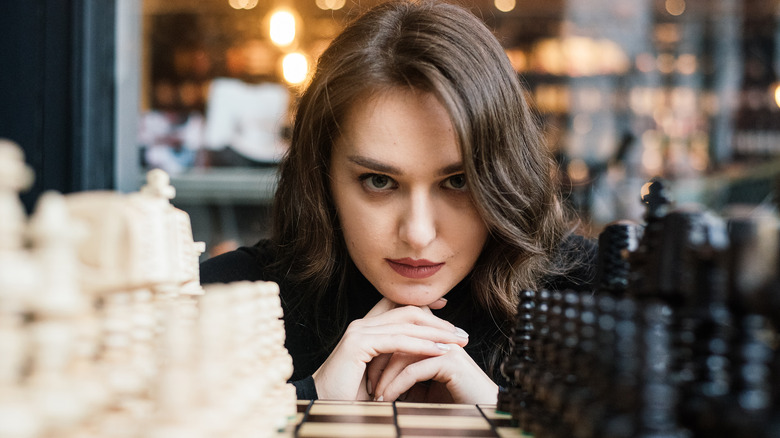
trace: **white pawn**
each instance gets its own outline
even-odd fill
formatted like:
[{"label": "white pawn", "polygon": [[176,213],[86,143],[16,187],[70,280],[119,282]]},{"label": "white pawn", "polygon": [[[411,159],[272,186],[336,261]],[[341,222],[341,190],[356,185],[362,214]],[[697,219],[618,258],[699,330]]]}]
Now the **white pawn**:
[{"label": "white pawn", "polygon": [[36,292],[40,272],[26,248],[24,235],[27,224],[25,210],[19,198],[19,192],[28,188],[33,180],[33,172],[24,162],[24,154],[19,146],[7,140],[0,139],[0,438],[36,438],[42,433],[39,418],[34,409],[34,405],[24,387],[24,371],[29,354],[29,334],[23,317],[28,311],[28,298]]},{"label": "white pawn", "polygon": [[170,183],[170,177],[166,172],[160,169],[151,169],[147,174],[147,183],[141,188],[140,192],[143,194],[157,199],[169,201],[175,197],[176,192],[175,188]]},{"label": "white pawn", "polygon": [[0,250],[20,250],[23,246],[23,233],[25,226],[26,216],[24,208],[19,198],[19,193],[32,185],[34,178],[32,169],[24,163],[24,154],[20,147],[11,141],[0,139]]},{"label": "white pawn", "polygon": [[43,272],[41,287],[32,298],[31,310],[35,318],[31,326],[33,346],[31,373],[28,379],[31,390],[49,433],[64,434],[84,421],[89,407],[81,387],[76,386],[71,373],[76,351],[78,322],[83,318],[88,318],[93,309],[91,303],[80,288],[77,258],[77,243],[85,237],[86,230],[70,218],[64,197],[58,193],[49,191],[43,194],[39,199],[30,222],[29,233],[33,253]]},{"label": "white pawn", "polygon": [[33,252],[39,264],[45,272],[44,283],[37,294],[33,297],[32,308],[40,317],[73,319],[83,316],[92,310],[90,300],[80,287],[79,280],[78,243],[87,236],[86,226],[70,217],[65,199],[61,194],[49,190],[40,196],[35,211],[30,221],[29,234]]},{"label": "white pawn", "polygon": [[154,257],[155,263],[154,267],[157,272],[154,288],[160,294],[169,296],[186,295],[203,295],[203,290],[199,281],[199,257],[205,250],[205,244],[201,242],[194,242],[189,214],[174,207],[169,201],[175,197],[176,190],[170,183],[170,179],[167,173],[160,169],[153,169],[147,173],[147,182],[137,194],[130,195],[143,215],[139,222],[144,224],[143,236],[150,244],[155,246]]},{"label": "white pawn", "polygon": [[28,189],[33,180],[33,172],[24,162],[23,152],[15,143],[0,139],[0,314],[16,313],[26,307],[26,301],[30,291],[37,288],[39,275],[26,250],[25,230],[27,226],[27,219],[24,207],[19,198],[19,192]]}]

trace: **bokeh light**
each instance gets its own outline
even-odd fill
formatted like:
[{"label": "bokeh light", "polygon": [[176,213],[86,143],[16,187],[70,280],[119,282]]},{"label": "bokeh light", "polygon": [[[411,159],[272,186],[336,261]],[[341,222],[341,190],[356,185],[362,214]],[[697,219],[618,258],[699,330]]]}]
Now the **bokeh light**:
[{"label": "bokeh light", "polygon": [[567,166],[567,172],[569,177],[572,182],[577,183],[581,183],[585,181],[589,176],[589,169],[585,161],[580,158],[575,158],[570,161]]},{"label": "bokeh light", "polygon": [[665,7],[668,13],[674,16],[678,16],[684,13],[686,8],[686,4],[684,0],[666,0]]},{"label": "bokeh light", "polygon": [[691,75],[695,73],[698,67],[698,62],[696,56],[692,54],[681,54],[678,58],[676,62],[678,72],[684,75]]},{"label": "bokeh light", "polygon": [[246,10],[252,9],[257,6],[259,0],[229,0],[229,4],[232,8],[237,9],[248,9]]},{"label": "bokeh light", "polygon": [[778,107],[780,107],[780,83],[778,83],[775,87],[774,92],[774,96],[775,102]]},{"label": "bokeh light", "polygon": [[316,0],[315,3],[317,7],[323,10],[339,10],[345,6],[346,0]]},{"label": "bokeh light", "polygon": [[283,59],[282,64],[283,76],[286,81],[291,84],[300,84],[305,80],[308,74],[308,62],[306,56],[301,53],[295,52],[286,55]]},{"label": "bokeh light", "polygon": [[516,1],[514,0],[494,0],[494,4],[496,8],[500,11],[504,12],[508,12],[514,9],[516,5]]},{"label": "bokeh light", "polygon": [[279,46],[285,46],[289,45],[294,41],[296,32],[296,21],[294,16],[291,12],[284,10],[278,10],[271,15],[270,22],[270,37],[273,43]]}]

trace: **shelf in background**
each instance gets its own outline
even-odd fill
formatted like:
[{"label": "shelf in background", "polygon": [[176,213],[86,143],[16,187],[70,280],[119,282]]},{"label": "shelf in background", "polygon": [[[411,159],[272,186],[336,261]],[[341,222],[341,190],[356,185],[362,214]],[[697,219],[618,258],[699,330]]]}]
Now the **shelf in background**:
[{"label": "shelf in background", "polygon": [[176,196],[171,202],[189,204],[270,204],[272,200],[277,184],[277,167],[269,167],[265,168],[214,168],[193,170],[179,174],[171,175],[171,184],[176,188]]},{"label": "shelf in background", "polygon": [[780,159],[767,158],[764,162],[734,163],[726,168],[715,171],[707,175],[688,178],[677,178],[672,181],[672,192],[675,202],[701,204],[717,211],[735,204],[744,204],[753,205],[764,204],[768,205],[773,202],[773,193],[780,177]]}]

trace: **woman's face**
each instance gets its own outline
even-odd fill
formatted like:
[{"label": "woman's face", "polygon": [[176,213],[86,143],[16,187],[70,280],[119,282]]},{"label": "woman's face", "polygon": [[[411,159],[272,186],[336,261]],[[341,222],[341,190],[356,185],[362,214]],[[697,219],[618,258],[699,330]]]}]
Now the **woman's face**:
[{"label": "woman's face", "polygon": [[356,266],[384,297],[400,305],[427,305],[443,296],[471,271],[487,239],[488,230],[472,202],[452,124],[445,109],[432,94],[396,88],[365,99],[359,99],[346,115],[341,126],[341,135],[334,144],[331,159],[331,189],[348,251]]}]

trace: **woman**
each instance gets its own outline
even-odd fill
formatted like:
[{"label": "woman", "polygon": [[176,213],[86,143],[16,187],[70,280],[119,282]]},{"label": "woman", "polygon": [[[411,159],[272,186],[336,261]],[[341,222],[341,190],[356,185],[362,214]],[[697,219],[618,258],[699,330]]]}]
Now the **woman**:
[{"label": "woman", "polygon": [[498,368],[507,351],[520,289],[552,287],[588,288],[595,251],[590,242],[571,235],[554,176],[554,165],[516,75],[499,43],[479,19],[461,7],[435,1],[392,1],[373,8],[348,26],[323,54],[296,111],[291,146],[280,167],[280,180],[274,200],[272,239],[206,261],[201,268],[202,283],[266,279],[280,284],[287,332],[286,346],[294,360],[294,381],[300,398],[404,400],[470,403],[495,403],[502,377]]}]

